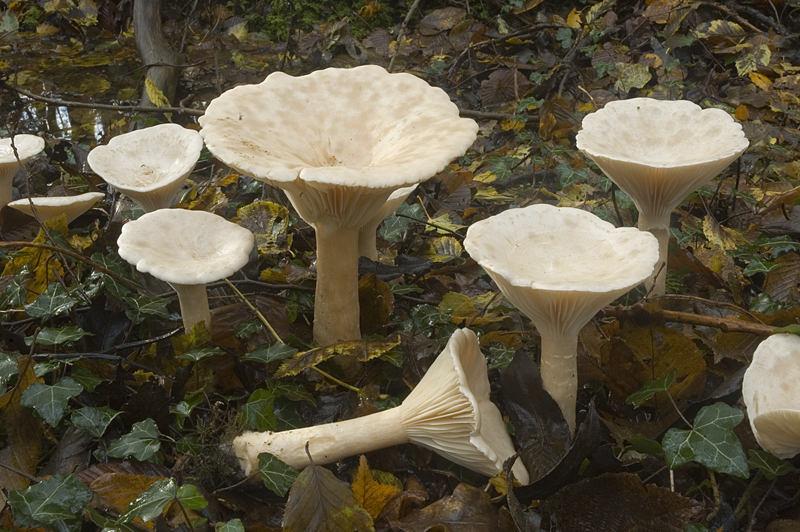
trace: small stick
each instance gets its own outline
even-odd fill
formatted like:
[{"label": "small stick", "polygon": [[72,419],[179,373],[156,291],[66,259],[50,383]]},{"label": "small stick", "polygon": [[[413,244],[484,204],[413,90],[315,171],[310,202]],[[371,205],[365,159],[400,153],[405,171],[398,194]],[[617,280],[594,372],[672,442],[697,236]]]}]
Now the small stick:
[{"label": "small stick", "polygon": [[243,294],[226,278],[224,280],[227,284],[236,294],[248,307],[252,311],[253,311],[262,323],[265,326],[278,342],[284,343],[283,341],[267,320],[259,310],[251,304]]},{"label": "small stick", "polygon": [[400,47],[401,47],[402,39],[404,35],[404,32],[414,12],[417,8],[420,3],[420,0],[415,0],[408,12],[404,20],[401,25],[396,41],[396,45],[389,64],[387,70],[387,71],[391,72],[392,68]]}]

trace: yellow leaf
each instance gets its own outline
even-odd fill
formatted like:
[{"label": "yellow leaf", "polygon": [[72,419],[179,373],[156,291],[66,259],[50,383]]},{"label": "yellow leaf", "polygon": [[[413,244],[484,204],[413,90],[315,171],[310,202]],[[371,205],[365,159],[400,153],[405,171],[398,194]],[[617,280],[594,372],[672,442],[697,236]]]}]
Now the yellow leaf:
[{"label": "yellow leaf", "polygon": [[496,297],[496,293],[490,292],[470,298],[469,296],[455,292],[448,292],[443,298],[438,307],[440,311],[445,312],[450,311],[453,323],[458,324],[464,321],[479,324],[502,321],[505,317],[496,310],[491,310],[489,305],[497,305],[502,301],[502,297]]},{"label": "yellow leaf", "polygon": [[234,36],[239,42],[246,40],[249,34],[247,27],[247,22],[245,21],[234,25],[228,30],[228,34]]},{"label": "yellow leaf", "polygon": [[59,30],[54,26],[49,24],[43,23],[36,26],[36,32],[38,36],[48,36],[56,34]]},{"label": "yellow leaf", "polygon": [[256,245],[260,256],[289,251],[292,243],[292,236],[289,232],[290,213],[286,207],[269,201],[256,201],[238,209],[236,223],[254,233]]},{"label": "yellow leaf", "polygon": [[455,238],[451,236],[443,236],[434,238],[428,241],[427,249],[422,256],[434,262],[446,262],[460,257],[463,251],[461,243]]},{"label": "yellow leaf", "polygon": [[438,234],[446,235],[464,228],[466,226],[453,223],[450,218],[449,212],[436,218],[429,218],[428,222],[433,225],[427,225],[425,229],[426,232],[430,232],[435,230]]},{"label": "yellow leaf", "polygon": [[772,85],[772,81],[764,75],[757,72],[749,72],[748,75],[750,79],[755,85],[763,90],[769,90]]},{"label": "yellow leaf", "polygon": [[746,121],[747,120],[749,116],[749,112],[748,108],[744,105],[741,105],[736,109],[735,114],[735,118],[738,120],[742,121]]},{"label": "yellow leaf", "polygon": [[571,28],[575,29],[579,29],[581,25],[581,13],[574,8],[569,14],[567,18],[567,25]]},{"label": "yellow leaf", "polygon": [[351,486],[355,499],[361,506],[365,508],[372,518],[376,518],[388,501],[402,492],[397,486],[379,483],[374,479],[367,462],[366,458],[362,455],[360,459],[359,467],[354,480]]},{"label": "yellow leaf", "polygon": [[747,242],[747,238],[734,230],[723,226],[710,215],[706,215],[703,221],[702,226],[703,232],[707,239],[712,249],[717,249],[728,250],[735,249],[739,244]]},{"label": "yellow leaf", "polygon": [[501,127],[503,131],[508,131],[512,130],[519,131],[525,127],[526,123],[525,121],[516,121],[513,117],[505,119],[502,123]]},{"label": "yellow leaf", "polygon": [[278,371],[274,374],[274,378],[279,378],[296,375],[302,371],[318,364],[336,355],[350,355],[363,362],[376,358],[390,351],[401,343],[399,334],[396,341],[368,339],[349,341],[327,346],[315,348],[295,355],[282,364]]},{"label": "yellow leaf", "polygon": [[157,87],[152,79],[148,77],[145,80],[145,89],[148,96],[154,106],[159,107],[171,107],[170,103],[168,99],[158,87]]},{"label": "yellow leaf", "polygon": [[491,172],[487,171],[477,175],[473,177],[473,181],[485,183],[489,183],[494,182],[497,178],[497,176]]}]

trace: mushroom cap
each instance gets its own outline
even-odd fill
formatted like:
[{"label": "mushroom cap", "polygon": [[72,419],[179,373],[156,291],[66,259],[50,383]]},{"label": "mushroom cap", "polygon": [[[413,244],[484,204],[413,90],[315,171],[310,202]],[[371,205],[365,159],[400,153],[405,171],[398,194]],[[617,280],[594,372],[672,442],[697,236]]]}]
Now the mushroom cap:
[{"label": "mushroom cap", "polygon": [[123,134],[113,138],[107,145],[97,147],[90,152],[87,159],[90,167],[108,183],[130,197],[148,211],[168,206],[174,194],[194,168],[203,147],[203,142],[199,133],[176,124],[162,124]]},{"label": "mushroom cap", "polygon": [[333,187],[367,187],[391,190],[424,181],[443,169],[451,160],[463,154],[475,140],[478,127],[473,120],[459,117],[459,111],[445,92],[412,75],[403,73],[391,74],[375,64],[346,69],[330,68],[295,78],[281,72],[271,73],[261,84],[236,86],[211,102],[200,122],[202,135],[210,151],[224,163],[245,174],[281,187],[296,181],[313,182],[315,187],[326,189]]},{"label": "mushroom cap", "polygon": [[606,175],[632,197],[641,211],[651,214],[665,216],[692,191],[709,181],[745,151],[749,144],[743,133],[741,125],[735,122],[727,112],[716,108],[704,109],[689,101],[665,101],[648,98],[635,98],[607,103],[605,107],[585,117],[576,139],[577,148],[596,163]]},{"label": "mushroom cap", "polygon": [[633,228],[618,228],[590,213],[574,208],[559,208],[544,203],[507,211],[475,223],[468,230],[464,245],[469,254],[485,269],[508,299],[533,320],[537,328],[552,326],[580,329],[600,309],[650,276],[659,257],[658,241],[649,233]]},{"label": "mushroom cap", "polygon": [[161,209],[145,214],[138,219],[125,224],[118,239],[118,252],[121,257],[136,267],[138,271],[149,273],[157,278],[170,283],[189,285],[205,284],[231,275],[246,264],[254,244],[254,237],[252,232],[215,214],[203,211],[192,211],[181,209]]},{"label": "mushroom cap", "polygon": [[[458,329],[453,334],[447,344],[416,387],[400,407],[402,423],[411,441],[432,450],[458,464],[489,476],[495,476],[503,471],[503,462],[516,452],[498,408],[491,402],[486,360],[482,354],[475,333],[468,329]],[[515,476],[523,485],[529,482],[528,473],[521,461],[517,460],[513,468]]]},{"label": "mushroom cap", "polygon": [[91,192],[73,196],[34,197],[17,200],[10,202],[8,206],[33,217],[33,211],[30,205],[31,201],[36,208],[36,211],[41,220],[44,221],[54,218],[62,214],[66,215],[67,223],[71,222],[89,209],[100,199],[104,197],[104,194],[99,192]]},{"label": "mushroom cap", "polygon": [[[24,134],[20,134],[13,137],[14,142],[20,162],[23,164],[31,158],[41,152],[45,148],[45,143],[44,139],[36,135]],[[11,177],[16,172],[19,166],[12,147],[11,137],[0,139],[0,176],[6,175]]]},{"label": "mushroom cap", "polygon": [[800,452],[800,369],[800,337],[793,334],[775,334],[762,341],[754,352],[752,361],[745,373],[742,386],[743,398],[753,432],[760,446],[776,456],[785,459],[793,457]]}]

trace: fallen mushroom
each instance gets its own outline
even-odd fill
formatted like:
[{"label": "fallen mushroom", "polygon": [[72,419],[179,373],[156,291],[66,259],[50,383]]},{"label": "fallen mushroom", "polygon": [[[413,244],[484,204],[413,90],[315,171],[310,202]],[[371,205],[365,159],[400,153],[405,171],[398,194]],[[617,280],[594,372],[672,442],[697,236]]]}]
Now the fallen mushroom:
[{"label": "fallen mushroom", "polygon": [[[12,144],[12,137],[0,139],[0,210],[12,201],[13,178],[19,169],[21,164],[23,165],[30,159],[42,151],[45,146],[45,140],[35,135],[23,134],[13,136],[13,147]],[[17,154],[13,153],[15,147]]]},{"label": "fallen mushroom", "polygon": [[635,98],[627,100],[610,102],[602,109],[585,117],[576,139],[577,148],[595,162],[606,175],[633,199],[639,211],[638,228],[652,233],[657,237],[660,247],[660,259],[653,278],[648,284],[656,295],[665,294],[666,266],[668,249],[670,214],[690,193],[711,180],[747,149],[749,143],[739,126],[726,111],[714,108],[704,109],[689,101],[664,101],[647,98]]},{"label": "fallen mushroom", "polygon": [[465,153],[476,137],[477,123],[459,117],[458,109],[444,92],[407,73],[390,74],[374,64],[347,69],[330,68],[295,78],[278,71],[270,75],[261,84],[236,86],[211,102],[200,121],[201,133],[211,153],[235,170],[283,189],[301,217],[315,227],[317,244],[314,338],[321,345],[360,338],[358,292],[358,230],[369,222],[386,202],[393,191],[425,181],[443,169],[452,159]]},{"label": "fallen mushroom", "polygon": [[161,124],[155,126],[123,134],[113,138],[107,145],[95,147],[89,154],[87,160],[90,167],[108,183],[140,205],[146,213],[169,207],[175,195],[195,166],[203,147],[203,140],[197,132],[175,124]]},{"label": "fallen mushroom", "polygon": [[577,385],[577,344],[580,330],[602,308],[650,276],[658,259],[658,242],[651,234],[632,228],[617,228],[590,213],[575,208],[558,208],[544,203],[518,209],[512,209],[473,224],[467,231],[464,247],[492,278],[506,297],[532,320],[541,337],[541,372],[544,388],[558,404],[573,433],[575,428]]},{"label": "fallen mushroom", "polygon": [[[315,464],[326,464],[351,456],[403,443],[413,443],[430,449],[456,463],[485,475],[494,476],[502,472],[504,460],[516,453],[498,408],[491,401],[486,361],[480,351],[476,335],[468,329],[460,329],[453,334],[444,350],[437,358],[417,386],[399,407],[344,421],[281,432],[247,432],[234,439],[233,450],[247,476],[258,470],[258,454],[269,453],[295,468],[302,468],[310,464],[305,449],[306,443]],[[514,475],[523,485],[528,483],[528,472],[518,459],[513,468]]]},{"label": "fallen mushroom", "polygon": [[756,349],[749,367],[745,372],[742,387],[742,393],[752,430],[760,446],[765,450],[782,459],[789,459],[800,453],[800,370],[800,337],[793,334],[775,334],[762,341]]},{"label": "fallen mushroom", "polygon": [[100,199],[104,197],[104,193],[94,192],[91,192],[73,196],[31,197],[13,201],[7,205],[30,216],[34,216],[32,203],[40,220],[43,222],[64,214],[68,224],[87,211],[90,208]]},{"label": "fallen mushroom", "polygon": [[376,214],[365,224],[359,230],[359,234],[358,245],[359,255],[366,257],[374,261],[378,260],[377,243],[377,230],[381,223],[389,216],[397,210],[399,206],[403,203],[414,190],[416,185],[395,190]]},{"label": "fallen mushroom", "polygon": [[189,332],[194,325],[203,320],[210,327],[210,313],[205,284],[230,276],[246,264],[254,244],[254,236],[250,231],[217,215],[202,211],[192,211],[181,209],[159,209],[125,224],[117,241],[119,255],[142,272],[167,282],[174,288],[178,296],[185,331]]}]

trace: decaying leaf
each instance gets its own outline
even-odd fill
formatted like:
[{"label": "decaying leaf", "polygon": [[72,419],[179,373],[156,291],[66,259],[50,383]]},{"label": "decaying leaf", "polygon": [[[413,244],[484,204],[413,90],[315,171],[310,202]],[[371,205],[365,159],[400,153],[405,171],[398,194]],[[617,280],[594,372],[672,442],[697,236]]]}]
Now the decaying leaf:
[{"label": "decaying leaf", "polygon": [[359,467],[351,487],[356,500],[370,515],[374,519],[376,519],[389,500],[403,491],[395,485],[381,483],[374,479],[373,474],[370,470],[365,456],[361,455],[359,463]]},{"label": "decaying leaf", "polygon": [[453,323],[457,324],[465,322],[477,325],[481,324],[501,321],[507,317],[498,310],[489,308],[493,305],[498,306],[504,299],[494,292],[489,292],[472,297],[456,292],[449,292],[443,297],[441,302],[437,308],[442,312],[450,312]]},{"label": "decaying leaf", "polygon": [[365,339],[345,342],[328,346],[319,347],[311,350],[299,353],[284,363],[274,375],[274,378],[281,378],[296,375],[302,371],[318,364],[336,355],[347,355],[355,357],[358,361],[365,362],[382,355],[401,344],[399,335],[396,340]]},{"label": "decaying leaf", "polygon": [[281,205],[267,201],[256,201],[248,205],[242,207],[237,210],[238,224],[254,233],[259,255],[264,256],[274,253],[281,253],[289,250],[292,243],[292,235],[288,233],[290,217],[288,209]]},{"label": "decaying leaf", "polygon": [[498,510],[492,504],[488,493],[476,487],[461,483],[455,489],[453,494],[407,516],[398,523],[401,530],[405,532],[426,532],[435,526],[445,532],[500,532],[498,521]]},{"label": "decaying leaf", "polygon": [[285,532],[370,532],[374,530],[372,519],[367,511],[355,499],[349,485],[335,477],[332,472],[320,466],[312,465],[305,468],[299,475],[290,490],[282,522]]},{"label": "decaying leaf", "polygon": [[421,256],[434,262],[447,262],[460,257],[463,252],[463,247],[459,240],[451,236],[440,236],[429,240],[427,248]]},{"label": "decaying leaf", "polygon": [[360,327],[363,334],[369,335],[374,334],[381,334],[389,323],[394,309],[394,295],[390,286],[373,273],[368,273],[359,280]]}]

